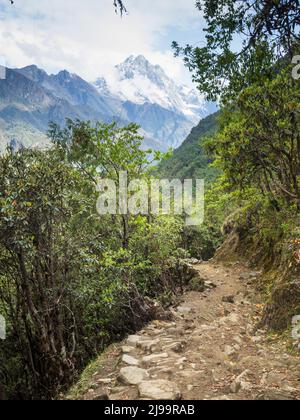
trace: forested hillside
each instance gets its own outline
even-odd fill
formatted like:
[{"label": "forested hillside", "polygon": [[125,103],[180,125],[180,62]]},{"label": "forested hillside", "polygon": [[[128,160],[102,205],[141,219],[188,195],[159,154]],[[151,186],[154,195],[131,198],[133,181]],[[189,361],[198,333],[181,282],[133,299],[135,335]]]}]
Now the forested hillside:
[{"label": "forested hillside", "polygon": [[208,154],[204,147],[204,142],[206,138],[216,132],[218,127],[217,118],[219,114],[216,113],[200,121],[199,125],[192,130],[190,134],[180,147],[174,151],[173,156],[168,159],[163,161],[159,166],[158,171],[161,176],[172,179],[175,178],[186,179],[190,178],[197,179],[204,179],[210,181],[215,178],[217,171],[209,165],[213,162],[212,157],[208,155]]}]

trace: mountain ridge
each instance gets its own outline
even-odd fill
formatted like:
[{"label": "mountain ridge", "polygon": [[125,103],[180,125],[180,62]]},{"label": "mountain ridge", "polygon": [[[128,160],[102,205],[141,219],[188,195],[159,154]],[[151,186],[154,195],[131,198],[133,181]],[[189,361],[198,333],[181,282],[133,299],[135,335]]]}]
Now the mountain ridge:
[{"label": "mountain ridge", "polygon": [[[6,143],[15,142],[28,146],[42,145],[47,142],[46,135],[49,123],[53,121],[63,126],[66,118],[107,122],[116,121],[120,126],[133,122],[141,126],[141,133],[145,138],[144,147],[165,151],[169,149],[178,147],[186,137],[190,130],[205,114],[210,112],[195,91],[185,87],[177,85],[166,74],[160,66],[151,64],[144,56],[132,56],[115,68],[119,78],[114,89],[105,78],[100,78],[94,83],[89,83],[79,76],[66,70],[62,70],[56,74],[49,74],[35,65],[31,65],[18,69],[7,69],[6,78],[0,80],[0,150],[4,148]],[[137,90],[140,96],[136,96]]]},{"label": "mountain ridge", "polygon": [[124,100],[132,102],[136,104],[143,104],[148,103],[157,104],[164,108],[184,115],[196,124],[198,123],[200,118],[207,115],[207,105],[196,89],[182,84],[176,84],[165,72],[159,65],[152,65],[143,55],[135,56],[132,55],[119,65],[115,66],[115,71],[111,76],[111,80],[106,80],[103,76],[94,83],[100,93],[107,93],[108,90]]}]

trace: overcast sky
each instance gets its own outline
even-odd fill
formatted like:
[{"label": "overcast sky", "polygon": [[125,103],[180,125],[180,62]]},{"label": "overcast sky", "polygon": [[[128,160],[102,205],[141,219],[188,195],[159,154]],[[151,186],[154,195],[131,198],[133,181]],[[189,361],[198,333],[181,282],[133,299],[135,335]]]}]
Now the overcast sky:
[{"label": "overcast sky", "polygon": [[8,0],[0,0],[0,56],[3,56],[8,67],[19,67],[31,64],[36,64],[51,73],[64,69],[77,73],[89,81],[95,80],[98,76],[107,74],[113,65],[120,63],[130,55],[144,54],[153,64],[161,64],[168,74],[178,81],[186,83],[190,81],[190,76],[180,59],[174,59],[170,44],[175,40],[184,43],[197,44],[203,37],[202,30],[203,24],[200,12],[195,9],[195,0],[125,0],[130,13],[122,19],[115,14],[111,0],[15,0],[14,6],[10,5]]}]

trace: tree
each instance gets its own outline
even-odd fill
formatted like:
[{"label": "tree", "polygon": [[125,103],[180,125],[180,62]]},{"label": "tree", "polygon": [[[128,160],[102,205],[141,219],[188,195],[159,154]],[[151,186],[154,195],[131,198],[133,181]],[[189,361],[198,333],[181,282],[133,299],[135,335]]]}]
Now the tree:
[{"label": "tree", "polygon": [[[150,163],[151,155],[153,155],[153,159],[158,161],[161,157],[160,153],[141,149],[143,139],[138,132],[139,127],[134,124],[120,128],[114,123],[109,125],[99,123],[94,127],[88,122],[74,121],[68,120],[66,129],[61,129],[56,125],[52,123],[49,134],[54,143],[59,145],[64,151],[68,160],[80,168],[87,177],[97,184],[97,177],[108,178],[114,181],[116,185],[119,185],[119,176],[120,172],[126,172],[128,181],[140,178],[144,175],[146,166]],[[129,236],[129,218],[128,214],[121,214],[123,229],[122,241],[124,249],[128,248]]]},{"label": "tree", "polygon": [[123,215],[109,214],[101,216],[96,212],[97,192],[95,186],[96,178],[109,178],[119,183],[118,171],[128,171],[128,181],[136,177],[148,178],[148,152],[140,150],[141,140],[137,126],[118,128],[113,124],[91,126],[88,122],[69,122],[65,130],[52,126],[52,136],[55,144],[46,151],[25,149],[15,152],[9,149],[0,158],[0,311],[7,321],[7,339],[1,344],[0,361],[0,383],[4,384],[7,395],[12,398],[51,398],[72,381],[77,373],[109,344],[138,329],[156,317],[158,305],[153,302],[153,298],[172,296],[170,291],[182,287],[181,277],[173,277],[171,273],[176,261],[173,256],[179,245],[182,221],[171,216],[156,216],[149,219],[147,215]]},{"label": "tree", "polygon": [[[271,78],[276,74],[276,67],[282,58],[291,57],[294,53],[295,47],[299,41],[300,27],[300,0],[197,0],[196,7],[203,13],[206,24],[206,41],[203,47],[188,45],[182,48],[175,41],[173,45],[176,55],[182,55],[187,66],[193,74],[193,78],[200,90],[210,99],[216,99],[221,93],[225,99],[235,97],[241,90],[264,77]],[[242,48],[234,49],[234,41],[238,41],[242,38]]]},{"label": "tree", "polygon": [[228,182],[232,187],[244,190],[249,187],[259,187],[263,195],[268,196],[275,200],[282,199],[289,205],[294,204],[300,210],[300,95],[298,83],[291,76],[289,70],[285,70],[272,80],[249,87],[242,92],[235,104],[223,112],[224,127],[217,136],[207,143],[209,150],[214,152],[217,158],[217,162],[223,171]]},{"label": "tree", "polygon": [[[61,161],[61,156],[56,149],[46,152],[25,149],[14,154],[11,150],[0,157],[0,307],[8,322],[8,337],[4,345],[8,347],[2,355],[7,357],[0,369],[0,375],[8,369],[6,375],[9,381],[16,376],[15,385],[26,388],[28,394],[47,397],[52,396],[60,383],[68,382],[74,371],[74,363],[78,355],[78,335],[81,323],[72,292],[78,275],[84,277],[81,267],[86,236],[84,230],[77,232],[73,225],[79,225],[84,218],[82,206],[88,214],[93,204],[87,193],[85,180],[81,180],[73,168]],[[21,381],[25,376],[27,384]],[[18,388],[18,392],[25,391]]]},{"label": "tree", "polygon": [[114,4],[113,2],[115,9],[116,13],[120,12],[121,16],[125,13],[127,13],[127,10],[123,1],[121,0],[114,0]]},{"label": "tree", "polygon": [[[124,0],[113,0],[113,4],[115,8],[116,13],[120,13],[121,15],[121,16],[125,13],[127,13],[127,10],[123,1]],[[10,4],[14,5],[14,0],[9,0]]]}]

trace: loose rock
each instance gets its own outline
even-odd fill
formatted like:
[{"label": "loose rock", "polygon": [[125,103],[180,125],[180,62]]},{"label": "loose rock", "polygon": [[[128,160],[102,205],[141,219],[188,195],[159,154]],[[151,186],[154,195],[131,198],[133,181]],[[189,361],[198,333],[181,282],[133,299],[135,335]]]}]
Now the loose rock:
[{"label": "loose rock", "polygon": [[181,393],[177,386],[173,383],[169,381],[163,380],[148,381],[140,383],[139,388],[139,393],[141,398],[153,400],[181,400]]},{"label": "loose rock", "polygon": [[224,352],[227,357],[230,357],[236,354],[236,350],[231,346],[227,346],[229,345],[225,346],[225,350]]},{"label": "loose rock", "polygon": [[143,369],[141,369],[137,367],[125,367],[127,368],[123,368],[120,370],[119,381],[122,383],[126,385],[138,385],[149,377],[149,375],[147,371]]},{"label": "loose rock", "polygon": [[205,281],[204,284],[206,289],[212,290],[213,289],[217,288],[217,285],[211,281]]},{"label": "loose rock", "polygon": [[225,296],[222,298],[222,302],[227,303],[234,304],[235,302],[235,297],[231,295],[229,296]]},{"label": "loose rock", "polygon": [[166,353],[162,353],[160,354],[156,354],[148,356],[144,356],[142,360],[144,364],[150,364],[158,362],[162,360],[162,359],[166,359],[170,356]]},{"label": "loose rock", "polygon": [[137,347],[144,351],[145,352],[153,352],[158,350],[159,349],[160,341],[159,339],[155,339],[157,340],[145,341],[141,341],[137,343]]},{"label": "loose rock", "polygon": [[282,401],[288,401],[297,400],[296,395],[288,391],[281,390],[269,388],[262,391],[257,395],[256,400],[273,401],[277,401],[275,400]]},{"label": "loose rock", "polygon": [[133,347],[127,346],[122,346],[121,351],[122,349],[122,353],[127,354],[127,353],[131,353],[134,349]]},{"label": "loose rock", "polygon": [[129,346],[136,346],[139,341],[141,341],[142,338],[140,336],[134,335],[132,335],[128,337],[127,342]]},{"label": "loose rock", "polygon": [[128,355],[123,355],[122,360],[122,362],[130,366],[139,366],[140,362],[135,358]]}]

